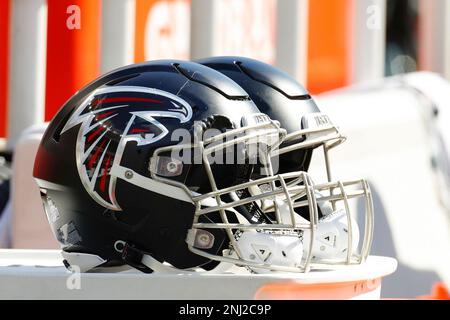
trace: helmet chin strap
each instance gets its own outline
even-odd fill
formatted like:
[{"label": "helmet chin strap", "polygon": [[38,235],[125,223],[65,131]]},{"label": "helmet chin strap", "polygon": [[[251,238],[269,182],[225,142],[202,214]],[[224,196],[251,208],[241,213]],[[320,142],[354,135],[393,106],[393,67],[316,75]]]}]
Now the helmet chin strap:
[{"label": "helmet chin strap", "polygon": [[[243,261],[242,266],[247,261],[252,264],[269,265],[284,267],[297,268],[301,266],[303,251],[303,244],[299,233],[295,233],[271,231],[259,231],[250,229],[236,232],[235,235],[237,239],[235,244],[238,250],[233,250],[231,255],[234,259]],[[265,223],[270,224],[271,222],[264,212],[260,208],[259,203],[254,202],[246,206],[241,206],[235,207],[237,219],[245,224],[252,223]],[[247,269],[255,273],[272,273],[277,271],[266,268],[260,268],[252,266],[247,266]],[[290,213],[281,214],[286,217],[288,215],[290,219]],[[282,207],[280,211],[288,210],[290,209]],[[303,219],[299,215],[297,219]],[[235,194],[238,199],[239,195]],[[292,223],[290,221],[285,223]]]},{"label": "helmet chin strap", "polygon": [[[151,254],[138,249],[131,244],[125,243],[122,252],[122,259],[129,265],[141,271],[149,273],[154,272],[168,274],[196,274],[201,273],[216,274],[229,272],[241,260],[242,266],[246,265],[246,261],[251,264],[269,265],[294,268],[301,267],[302,260],[307,253],[310,241],[310,235],[309,230],[303,230],[303,237],[295,233],[271,231],[263,232],[255,230],[246,230],[236,232],[236,245],[240,254],[238,257],[235,251],[229,256],[235,258],[237,263],[221,262],[213,269],[207,271],[200,268],[184,269],[178,269],[167,263],[163,263],[154,258]],[[318,223],[313,241],[312,254],[314,262],[320,262],[320,260],[343,259],[347,256],[349,229],[347,222],[347,213],[343,210],[332,211],[323,209],[327,213]],[[351,240],[352,251],[356,249],[359,241],[359,232],[356,222],[352,223]],[[280,216],[283,223],[291,223],[291,216],[288,209],[281,202],[277,204],[280,211]],[[261,268],[253,266],[247,266],[248,270],[255,273],[271,273],[276,272],[269,268]],[[295,224],[309,222],[296,213]],[[242,215],[236,211],[239,220],[248,220]]]},{"label": "helmet chin strap", "polygon": [[[359,231],[357,222],[351,217],[347,217],[347,212],[343,209],[334,211],[330,203],[318,201],[318,205],[323,216],[318,222],[314,236],[312,250],[313,262],[320,262],[320,260],[331,260],[336,259],[342,261],[348,256],[348,250],[351,250],[350,256],[356,252],[359,242]],[[286,202],[280,199],[275,199],[273,204],[277,207],[279,214],[280,222],[284,224],[307,224],[310,222],[299,214],[295,214],[293,218]],[[311,239],[311,234],[309,229],[303,230],[303,238],[299,246],[304,250],[302,255],[306,256],[309,250]],[[316,190],[315,196],[319,199],[323,196]],[[349,224],[348,219],[350,218],[351,230]],[[259,192],[254,189],[252,193]]]},{"label": "helmet chin strap", "polygon": [[[276,267],[285,267],[296,268],[301,267],[303,252],[303,246],[302,241],[299,235],[278,233],[259,232],[255,230],[246,230],[241,233],[236,243],[242,256],[241,258],[252,263],[255,263],[263,265],[272,265]],[[264,268],[252,267],[247,268],[256,273],[273,273],[274,270]]]}]

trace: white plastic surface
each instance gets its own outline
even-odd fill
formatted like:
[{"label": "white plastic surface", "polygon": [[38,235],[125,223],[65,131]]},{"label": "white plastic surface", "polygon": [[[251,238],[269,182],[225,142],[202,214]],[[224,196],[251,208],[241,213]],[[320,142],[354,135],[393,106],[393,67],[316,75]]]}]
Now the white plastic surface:
[{"label": "white plastic surface", "polygon": [[[362,281],[384,277],[394,272],[397,266],[396,259],[376,256],[370,256],[365,264],[357,266],[352,266],[333,271],[311,272],[307,274],[293,274],[281,273],[268,275],[240,274],[195,274],[191,275],[157,274],[145,274],[133,271],[118,273],[93,273],[71,274],[63,267],[59,250],[0,250],[0,299],[253,299],[258,289],[265,285],[275,283],[286,283],[302,285]],[[379,298],[380,291],[378,287],[368,293],[356,292],[354,298],[375,299]]]},{"label": "white plastic surface", "polygon": [[47,126],[46,124],[39,124],[31,127],[24,131],[21,136],[15,147],[11,188],[12,215],[11,218],[11,231],[12,235],[11,244],[12,248],[49,249],[58,248],[59,246],[52,233],[45,214],[40,196],[40,191],[32,175],[35,157],[43,134]]}]

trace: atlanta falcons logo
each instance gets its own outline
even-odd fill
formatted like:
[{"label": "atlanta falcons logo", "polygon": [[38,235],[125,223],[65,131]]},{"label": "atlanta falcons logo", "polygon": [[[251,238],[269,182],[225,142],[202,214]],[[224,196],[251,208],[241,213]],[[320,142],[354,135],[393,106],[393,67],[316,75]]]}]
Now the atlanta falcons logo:
[{"label": "atlanta falcons logo", "polygon": [[112,166],[120,166],[123,152],[127,143],[131,141],[136,141],[138,146],[148,145],[157,142],[166,136],[169,131],[158,119],[169,118],[182,123],[188,122],[192,117],[192,110],[189,104],[175,95],[161,90],[151,88],[131,86],[116,86],[98,89],[85,99],[70,118],[63,129],[62,133],[80,124],[77,141],[76,157],[78,172],[86,190],[96,202],[112,210],[121,210],[115,196],[116,177],[110,174]]}]

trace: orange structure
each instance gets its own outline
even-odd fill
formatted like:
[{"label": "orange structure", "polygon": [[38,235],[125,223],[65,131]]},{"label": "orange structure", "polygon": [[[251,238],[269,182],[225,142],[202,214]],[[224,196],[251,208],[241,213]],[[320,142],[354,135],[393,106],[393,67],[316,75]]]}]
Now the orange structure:
[{"label": "orange structure", "polygon": [[135,35],[134,58],[134,62],[140,62],[148,60],[173,58],[180,59],[189,59],[190,21],[189,19],[191,2],[190,0],[136,0],[135,19]]},{"label": "orange structure", "polygon": [[101,0],[48,0],[47,54],[46,81],[46,97],[45,120],[49,121],[69,97],[85,85],[100,75],[100,54]]},{"label": "orange structure", "polygon": [[349,299],[357,297],[361,297],[377,289],[381,286],[381,278],[359,281],[355,281],[328,283],[307,284],[285,283],[270,283],[260,288],[255,295],[255,299],[260,300],[340,300]]},{"label": "orange structure", "polygon": [[[148,13],[158,0],[136,0],[136,5],[135,28],[135,61],[140,62],[145,61],[145,30],[147,21]],[[166,33],[171,31],[165,30]]]},{"label": "orange structure", "polygon": [[351,73],[351,29],[353,9],[353,0],[315,0],[309,2],[308,56],[307,87],[311,93],[316,94],[344,86],[349,84]]},{"label": "orange structure", "polygon": [[446,287],[444,283],[435,283],[432,288],[431,292],[429,295],[419,296],[418,299],[425,300],[450,300],[450,292]]}]

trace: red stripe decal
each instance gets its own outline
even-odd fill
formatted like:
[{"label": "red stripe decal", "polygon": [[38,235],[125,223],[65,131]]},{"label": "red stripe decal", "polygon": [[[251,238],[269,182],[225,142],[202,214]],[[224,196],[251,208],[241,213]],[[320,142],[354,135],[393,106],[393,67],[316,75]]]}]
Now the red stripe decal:
[{"label": "red stripe decal", "polygon": [[131,128],[131,133],[142,133],[149,132],[149,130],[147,129],[133,128],[132,130]]},{"label": "red stripe decal", "polygon": [[106,112],[98,114],[95,116],[96,120],[99,120],[104,118],[116,112],[117,111],[108,111],[110,112]]},{"label": "red stripe decal", "polygon": [[102,148],[106,141],[105,139],[96,150],[94,154],[89,161],[88,166],[89,169],[92,169],[93,166]]},{"label": "red stripe decal", "polygon": [[100,127],[89,135],[87,139],[87,142],[91,142],[103,129],[103,128],[101,125]]},{"label": "red stripe decal", "polygon": [[105,190],[106,185],[107,171],[108,168],[111,160],[111,155],[108,155],[108,157],[105,164],[104,169],[104,170],[100,183],[99,187],[102,192],[106,191]]},{"label": "red stripe decal", "polygon": [[134,101],[141,102],[160,103],[162,103],[162,101],[153,99],[136,97],[110,97],[112,98],[108,98],[96,100],[92,103],[93,106],[97,106],[99,104],[104,104],[114,102],[129,102]]}]

